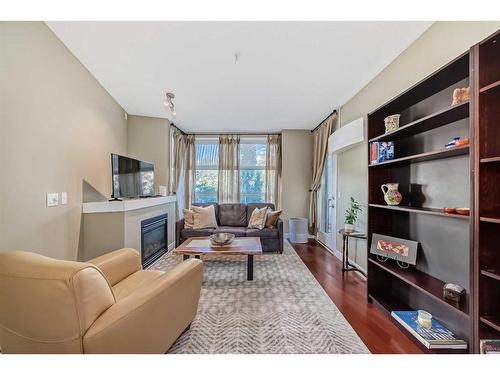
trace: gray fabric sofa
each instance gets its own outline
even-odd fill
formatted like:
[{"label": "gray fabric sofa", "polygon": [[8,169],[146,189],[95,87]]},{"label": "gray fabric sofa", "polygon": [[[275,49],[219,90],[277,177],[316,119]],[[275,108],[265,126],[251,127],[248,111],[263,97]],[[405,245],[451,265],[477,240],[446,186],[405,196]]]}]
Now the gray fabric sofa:
[{"label": "gray fabric sofa", "polygon": [[[221,232],[231,233],[238,237],[259,237],[261,241],[263,252],[283,252],[283,221],[279,219],[275,228],[253,229],[248,228],[247,225],[252,213],[255,208],[262,208],[266,206],[273,210],[275,209],[274,204],[268,203],[242,204],[214,204],[215,208],[215,213],[218,225],[217,228],[194,229],[184,228],[184,219],[176,221],[176,246],[178,246],[187,239],[192,237],[209,236],[214,233]],[[197,206],[209,206],[206,204],[193,204]]]}]

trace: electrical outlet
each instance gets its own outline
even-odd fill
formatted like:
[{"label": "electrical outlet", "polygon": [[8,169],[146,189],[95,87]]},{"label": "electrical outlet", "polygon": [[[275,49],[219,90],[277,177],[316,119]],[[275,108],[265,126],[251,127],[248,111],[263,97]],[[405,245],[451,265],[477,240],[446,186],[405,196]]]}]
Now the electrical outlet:
[{"label": "electrical outlet", "polygon": [[67,192],[62,192],[61,195],[61,203],[62,205],[66,205],[67,203]]},{"label": "electrical outlet", "polygon": [[59,202],[59,194],[57,193],[47,193],[47,207],[49,207],[58,206]]}]

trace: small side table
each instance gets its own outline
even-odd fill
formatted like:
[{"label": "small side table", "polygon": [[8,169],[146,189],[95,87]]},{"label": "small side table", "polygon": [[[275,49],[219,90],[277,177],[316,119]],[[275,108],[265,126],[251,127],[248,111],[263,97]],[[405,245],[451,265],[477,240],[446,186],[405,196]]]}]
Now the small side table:
[{"label": "small side table", "polygon": [[355,232],[347,233],[343,228],[339,232],[343,237],[342,261],[342,272],[353,271],[357,271],[366,277],[366,273],[357,267],[349,263],[349,238],[363,239],[367,239],[367,235],[363,233]]}]

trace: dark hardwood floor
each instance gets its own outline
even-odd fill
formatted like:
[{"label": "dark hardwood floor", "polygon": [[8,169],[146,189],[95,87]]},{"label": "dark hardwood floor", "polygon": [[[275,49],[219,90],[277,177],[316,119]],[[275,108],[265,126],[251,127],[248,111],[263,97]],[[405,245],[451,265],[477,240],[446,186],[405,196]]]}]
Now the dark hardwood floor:
[{"label": "dark hardwood floor", "polygon": [[292,244],[299,256],[325,290],[332,300],[372,353],[381,354],[404,353],[412,354],[423,352],[393,324],[388,317],[367,301],[366,294],[366,278],[353,271],[342,274],[342,262],[322,246],[314,240],[309,240],[308,244]]}]

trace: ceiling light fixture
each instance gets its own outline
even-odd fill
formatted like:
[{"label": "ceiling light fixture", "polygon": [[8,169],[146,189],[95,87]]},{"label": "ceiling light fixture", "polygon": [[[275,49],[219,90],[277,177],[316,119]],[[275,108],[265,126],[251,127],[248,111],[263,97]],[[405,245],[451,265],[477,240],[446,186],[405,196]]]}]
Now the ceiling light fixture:
[{"label": "ceiling light fixture", "polygon": [[173,102],[173,100],[175,97],[176,96],[172,93],[167,92],[166,95],[166,99],[164,103],[164,106],[171,112],[174,117],[176,116],[175,106]]}]

